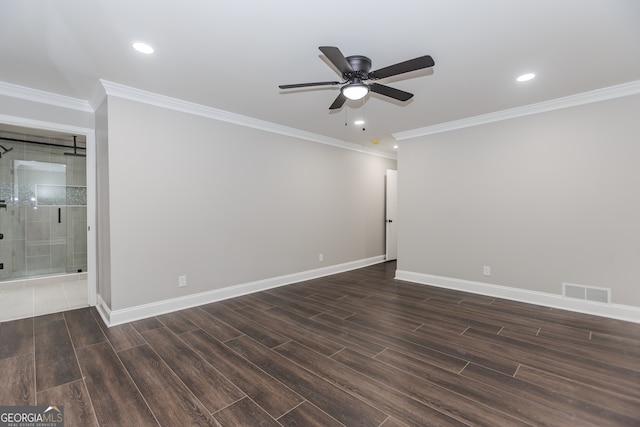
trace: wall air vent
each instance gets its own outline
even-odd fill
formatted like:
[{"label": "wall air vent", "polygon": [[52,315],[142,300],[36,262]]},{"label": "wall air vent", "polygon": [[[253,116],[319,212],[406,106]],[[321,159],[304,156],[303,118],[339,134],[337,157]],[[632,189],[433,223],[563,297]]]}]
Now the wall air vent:
[{"label": "wall air vent", "polygon": [[562,283],[563,297],[601,303],[611,303],[611,288],[596,287],[567,283]]}]

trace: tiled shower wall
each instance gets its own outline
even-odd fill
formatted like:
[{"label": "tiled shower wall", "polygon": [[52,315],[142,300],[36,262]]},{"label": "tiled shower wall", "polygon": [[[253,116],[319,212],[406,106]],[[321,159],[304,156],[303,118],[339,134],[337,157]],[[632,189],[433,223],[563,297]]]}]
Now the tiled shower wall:
[{"label": "tiled shower wall", "polygon": [[[0,140],[0,145],[13,150],[6,152],[0,148],[0,199],[5,200],[6,209],[0,207],[0,232],[4,236],[0,241],[0,280],[9,280],[27,277],[66,273],[84,272],[87,268],[86,158],[64,155],[74,150],[4,140]],[[39,141],[61,143],[61,141],[43,137],[0,132],[0,136]]]}]

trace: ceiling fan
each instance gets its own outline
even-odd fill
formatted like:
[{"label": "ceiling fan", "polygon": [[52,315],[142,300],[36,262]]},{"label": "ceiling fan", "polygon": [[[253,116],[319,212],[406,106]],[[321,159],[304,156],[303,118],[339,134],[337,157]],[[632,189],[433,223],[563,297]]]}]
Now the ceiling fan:
[{"label": "ceiling fan", "polygon": [[373,82],[369,82],[409,72],[434,66],[434,62],[431,56],[427,55],[392,65],[373,71],[369,71],[372,63],[368,57],[359,55],[345,57],[337,47],[327,46],[320,46],[320,50],[338,70],[342,75],[344,81],[340,82],[336,81],[319,82],[283,85],[279,85],[279,89],[288,89],[317,86],[334,85],[342,85],[341,92],[329,108],[331,110],[340,109],[348,99],[355,100],[361,99],[371,91],[400,101],[406,101],[412,98],[413,94],[384,85]]}]

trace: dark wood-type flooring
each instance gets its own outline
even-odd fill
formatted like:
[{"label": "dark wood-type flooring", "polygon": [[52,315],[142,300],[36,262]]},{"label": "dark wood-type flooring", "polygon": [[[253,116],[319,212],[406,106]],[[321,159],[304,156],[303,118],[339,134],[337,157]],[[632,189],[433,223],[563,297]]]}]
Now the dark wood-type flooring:
[{"label": "dark wood-type flooring", "polygon": [[108,328],[93,307],[0,324],[0,405],[64,405],[66,426],[323,426],[599,426],[640,426],[640,325],[394,280],[395,263],[390,262]]}]

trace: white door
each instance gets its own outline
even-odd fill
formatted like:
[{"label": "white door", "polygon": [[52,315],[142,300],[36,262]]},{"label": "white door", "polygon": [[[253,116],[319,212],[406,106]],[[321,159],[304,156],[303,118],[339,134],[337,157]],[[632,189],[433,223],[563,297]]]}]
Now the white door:
[{"label": "white door", "polygon": [[386,260],[388,261],[397,259],[397,170],[387,170],[386,175]]}]

